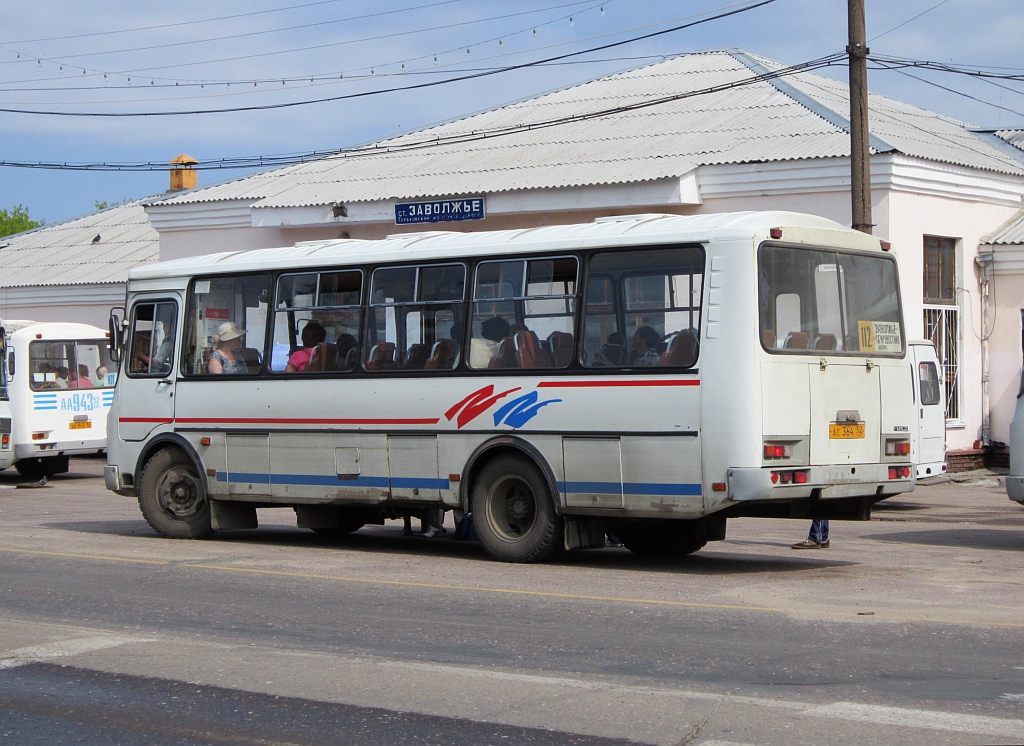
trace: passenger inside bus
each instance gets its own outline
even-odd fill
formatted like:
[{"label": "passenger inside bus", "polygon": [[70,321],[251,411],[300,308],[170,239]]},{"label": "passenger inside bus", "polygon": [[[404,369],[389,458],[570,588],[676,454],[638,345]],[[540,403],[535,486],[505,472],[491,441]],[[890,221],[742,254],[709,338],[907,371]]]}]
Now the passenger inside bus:
[{"label": "passenger inside bus", "polygon": [[93,384],[90,378],[88,367],[84,364],[79,364],[77,374],[74,372],[71,373],[71,379],[69,383],[69,388],[92,388]]},{"label": "passenger inside bus", "polygon": [[242,345],[242,338],[245,333],[245,329],[238,329],[234,322],[227,321],[221,324],[214,339],[215,347],[207,364],[207,371],[212,374],[243,374],[247,372],[247,366],[240,352]]},{"label": "passenger inside bus", "polygon": [[[302,347],[291,354],[285,369],[285,373],[302,372],[306,370],[317,346],[326,340],[326,332],[323,326],[317,321],[308,321],[301,331]],[[318,369],[323,370],[322,363]]]},{"label": "passenger inside bus", "polygon": [[620,366],[624,364],[626,357],[626,336],[621,332],[616,331],[609,334],[605,343],[595,356],[594,367],[611,367]]},{"label": "passenger inside bus", "polygon": [[469,364],[473,368],[485,368],[492,367],[491,362],[497,354],[499,345],[502,341],[510,336],[510,324],[504,319],[496,316],[484,320],[481,324],[481,337],[473,337],[470,344]]},{"label": "passenger inside bus", "polygon": [[629,364],[636,367],[650,367],[657,366],[661,360],[661,347],[662,343],[661,336],[654,328],[645,325],[638,328],[634,334],[632,343],[633,347],[629,360]]}]

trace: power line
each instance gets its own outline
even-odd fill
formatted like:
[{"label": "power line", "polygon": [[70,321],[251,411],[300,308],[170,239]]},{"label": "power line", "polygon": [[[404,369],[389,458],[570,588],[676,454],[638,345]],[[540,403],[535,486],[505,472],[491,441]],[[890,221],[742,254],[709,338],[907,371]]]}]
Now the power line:
[{"label": "power line", "polygon": [[[821,58],[733,81],[687,92],[662,96],[644,101],[578,114],[572,114],[546,120],[516,124],[441,137],[435,134],[416,138],[408,137],[399,142],[385,140],[350,148],[273,156],[249,156],[204,160],[193,168],[197,170],[219,170],[291,165],[328,158],[346,158],[399,153],[477,141],[510,135],[525,131],[541,129],[632,112],[689,98],[717,93],[842,63],[846,58],[845,52],[837,52]],[[116,164],[108,163],[56,163],[0,161],[0,166],[54,170],[95,171],[161,171],[172,170],[170,164],[153,162]]]},{"label": "power line", "polygon": [[[50,41],[58,41],[154,30],[161,30],[191,25],[201,24],[288,11],[323,5],[334,4],[346,0],[319,0],[319,1],[283,7],[217,17],[139,27],[103,31],[33,39],[0,41],[0,45],[31,43]],[[431,4],[436,5],[462,1],[460,0],[445,0]],[[410,8],[387,12],[403,12],[425,6],[416,6]],[[357,18],[370,17],[378,14],[354,17]]]},{"label": "power line", "polygon": [[215,109],[201,109],[186,111],[126,112],[79,112],[30,110],[0,107],[2,113],[73,117],[88,117],[113,118],[215,114],[271,110],[361,98],[389,93],[421,89],[484,77],[538,66],[543,64],[601,51],[664,35],[749,11],[776,2],[776,0],[761,0],[752,4],[695,21],[623,40],[530,62],[507,66],[493,70],[457,76],[440,80],[315,99],[252,106]]},{"label": "power line", "polygon": [[[398,11],[394,10],[298,25],[222,36],[152,45],[63,55],[57,58],[38,57],[9,49],[8,51],[17,52],[31,61],[43,61],[53,64],[65,64],[77,70],[85,69],[68,64],[68,60],[170,48],[265,35],[331,25],[369,18],[459,2],[461,0],[443,0]],[[587,4],[590,0],[577,0],[571,2],[523,11],[424,28],[343,41],[329,44],[294,48],[232,58],[183,63],[169,67],[192,66],[306,51],[378,40],[413,34],[501,20],[508,18],[539,13]],[[157,68],[142,68],[134,71],[119,71],[113,74],[124,74],[128,72],[143,72]],[[17,60],[0,63],[1,64],[17,64]],[[604,0],[609,3],[615,0]]]}]

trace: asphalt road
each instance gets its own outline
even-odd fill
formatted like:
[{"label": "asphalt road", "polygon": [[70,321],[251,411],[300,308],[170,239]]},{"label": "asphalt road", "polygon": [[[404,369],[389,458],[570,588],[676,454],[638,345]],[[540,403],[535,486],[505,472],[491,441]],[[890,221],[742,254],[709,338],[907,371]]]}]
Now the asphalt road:
[{"label": "asphalt road", "polygon": [[258,531],[221,532],[202,542],[162,540],[146,524],[133,501],[104,491],[98,460],[74,460],[72,473],[38,488],[9,471],[0,475],[0,743],[279,744],[594,744],[634,742],[658,744],[1023,743],[1024,730],[1024,509],[1007,499],[995,475],[932,485],[884,505],[871,523],[834,523],[831,549],[798,553],[788,547],[807,533],[805,521],[731,520],[728,537],[689,557],[654,561],[615,548],[574,554],[558,564],[522,566],[492,562],[475,543],[402,537],[400,522],[365,529],[336,544],[295,526],[289,510],[261,510]]}]

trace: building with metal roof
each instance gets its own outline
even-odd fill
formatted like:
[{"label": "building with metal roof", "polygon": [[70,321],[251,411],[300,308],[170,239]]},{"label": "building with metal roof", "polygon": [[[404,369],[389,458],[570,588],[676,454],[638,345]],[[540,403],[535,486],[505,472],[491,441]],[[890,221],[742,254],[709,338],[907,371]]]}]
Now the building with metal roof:
[{"label": "building with metal roof", "polygon": [[[427,228],[472,231],[589,222],[599,217],[648,212],[688,215],[754,210],[799,210],[850,225],[850,131],[848,87],[842,82],[734,48],[686,54],[443,123],[338,151],[325,157],[147,201],[144,209],[159,237],[159,256],[165,260],[223,251],[266,248],[341,237],[374,238]],[[986,241],[1001,227],[1007,232],[1024,199],[1024,129],[986,130],[876,94],[869,95],[872,204],[875,234],[891,242],[901,263],[908,336],[933,338],[943,361],[950,404],[947,418],[950,448],[963,449],[990,438],[1005,440],[1017,386],[1020,346],[982,342],[984,260],[991,251]],[[1024,305],[1024,274],[995,274],[1009,284],[997,294],[1004,302]],[[69,285],[79,276],[99,283],[103,270],[87,264],[61,275]],[[1006,261],[1024,260],[1024,246],[997,244]],[[1019,330],[1019,313],[998,313],[998,322]],[[89,256],[88,245],[79,244],[67,257]],[[989,395],[982,396],[982,380],[989,381]]]},{"label": "building with metal roof", "polygon": [[[263,248],[338,237],[373,238],[428,227],[467,231],[585,222],[604,216],[651,211],[683,215],[748,210],[796,210],[850,224],[850,128],[847,84],[738,49],[686,54],[426,128],[346,149],[323,158],[173,195],[146,208],[159,234],[163,259],[216,251]],[[984,238],[1015,215],[1024,197],[1024,130],[986,130],[879,95],[869,94],[872,204],[876,235],[891,241],[901,262],[908,335],[933,338],[946,370],[950,447],[964,449],[1007,431],[1012,410],[1004,399],[1016,390],[1016,366],[994,369],[975,329],[983,313],[976,256]],[[981,380],[990,380],[991,399],[983,398]]]},{"label": "building with metal roof", "polygon": [[143,199],[83,217],[0,238],[0,318],[26,317],[39,321],[78,321],[105,327],[111,306],[123,304],[128,270],[141,264],[156,261],[159,257],[159,237],[146,216]]}]

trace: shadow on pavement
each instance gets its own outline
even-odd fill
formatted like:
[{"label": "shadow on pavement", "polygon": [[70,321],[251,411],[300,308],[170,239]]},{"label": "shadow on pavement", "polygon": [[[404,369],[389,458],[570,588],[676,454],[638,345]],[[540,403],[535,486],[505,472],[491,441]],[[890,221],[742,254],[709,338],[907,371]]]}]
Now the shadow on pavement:
[{"label": "shadow on pavement", "polygon": [[[491,561],[480,542],[453,540],[451,531],[442,537],[427,540],[417,535],[406,537],[401,534],[401,523],[373,526],[343,537],[331,538],[303,529],[278,525],[267,525],[253,531],[222,530],[200,543],[251,545],[316,550],[333,549],[383,555],[436,557],[444,554],[454,559]],[[679,574],[708,575],[795,572],[854,565],[860,563],[830,558],[826,553],[795,553],[791,556],[730,554],[726,543],[713,543],[696,554],[674,557],[654,558],[635,555],[623,548],[575,551],[562,558],[545,563],[553,566],[601,569],[637,570]],[[175,541],[158,535],[142,519],[46,523],[45,527],[71,532],[152,538],[154,542]]]},{"label": "shadow on pavement", "polygon": [[932,546],[945,546],[978,549],[1012,551],[1024,551],[1024,531],[1003,529],[970,527],[972,528],[959,528],[867,535],[862,538],[886,542],[909,544],[920,544]]}]

